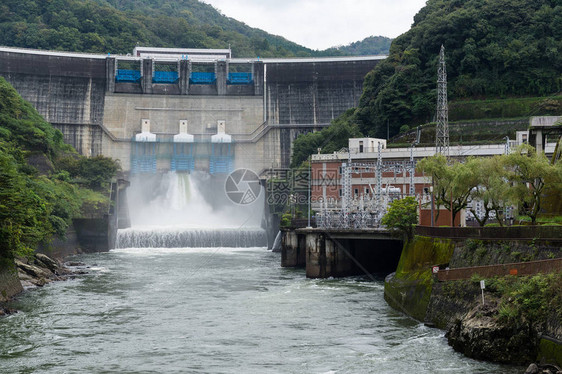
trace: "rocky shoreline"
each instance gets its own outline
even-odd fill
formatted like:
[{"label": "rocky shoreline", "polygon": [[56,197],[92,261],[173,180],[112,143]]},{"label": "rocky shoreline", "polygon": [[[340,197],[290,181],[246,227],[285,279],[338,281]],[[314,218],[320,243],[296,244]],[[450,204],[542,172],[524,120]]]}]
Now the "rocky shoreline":
[{"label": "rocky shoreline", "polygon": [[[17,270],[17,275],[24,291],[27,290],[45,286],[47,284],[56,281],[64,281],[86,273],[83,263],[73,262],[64,263],[40,253],[36,253],[30,258],[19,258],[14,260]],[[7,316],[18,312],[4,303],[0,304],[0,316]]]},{"label": "rocky shoreline", "polygon": [[481,360],[521,366],[521,373],[531,362],[527,373],[561,374],[562,356],[562,313],[560,308],[562,283],[562,273],[556,271],[529,276],[487,276],[485,286],[485,304],[482,300],[481,276],[475,274],[463,280],[439,281],[432,271],[434,265],[441,264],[452,269],[465,268],[538,260],[545,260],[562,257],[562,253],[558,245],[547,242],[536,243],[532,241],[493,241],[473,240],[455,241],[448,238],[418,237],[404,248],[397,271],[385,279],[385,300],[393,307],[432,327],[436,327],[445,331],[449,345],[466,356]]}]

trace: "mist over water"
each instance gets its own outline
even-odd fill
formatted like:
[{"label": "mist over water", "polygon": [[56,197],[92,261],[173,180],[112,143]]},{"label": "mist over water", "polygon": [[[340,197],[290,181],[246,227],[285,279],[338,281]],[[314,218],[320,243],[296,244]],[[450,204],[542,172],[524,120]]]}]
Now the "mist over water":
[{"label": "mist over water", "polygon": [[221,176],[212,176],[204,172],[184,173],[170,172],[153,176],[138,175],[131,177],[131,185],[127,192],[131,223],[133,227],[146,226],[181,226],[199,228],[227,228],[260,227],[263,216],[264,193],[262,192],[256,201],[247,205],[237,205],[228,199],[224,191],[225,178]]},{"label": "mist over water", "polygon": [[267,246],[266,231],[261,227],[264,216],[264,191],[260,193],[257,199],[250,204],[242,205],[236,204],[229,199],[225,192],[225,176],[213,176],[203,172],[185,173],[168,172],[163,174],[151,175],[136,175],[131,178],[131,185],[127,192],[129,212],[131,221],[131,228],[117,231],[117,248],[140,247],[165,248],[182,247],[246,247]]}]

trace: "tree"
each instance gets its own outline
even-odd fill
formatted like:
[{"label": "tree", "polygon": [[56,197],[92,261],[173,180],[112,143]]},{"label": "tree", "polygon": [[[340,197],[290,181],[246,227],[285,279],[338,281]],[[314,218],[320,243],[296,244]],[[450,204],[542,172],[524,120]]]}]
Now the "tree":
[{"label": "tree", "polygon": [[457,214],[463,209],[467,207],[472,190],[477,184],[477,175],[475,171],[477,168],[477,161],[473,158],[469,158],[465,164],[457,161],[448,166],[446,157],[440,154],[434,156],[425,158],[418,162],[417,169],[430,176],[433,181],[435,199],[438,206],[443,205],[447,210],[451,211],[454,223]]},{"label": "tree", "polygon": [[541,203],[542,197],[545,187],[549,186],[559,191],[562,187],[562,176],[558,165],[552,165],[543,153],[537,153],[533,147],[525,144],[520,146],[517,150],[510,154],[506,158],[506,166],[508,169],[508,180],[513,183],[513,187],[510,191],[509,195],[513,202],[518,204],[520,213],[531,218],[532,224],[536,224],[537,217],[541,210]]},{"label": "tree", "polygon": [[5,144],[0,143],[0,256],[25,255],[33,251],[34,246],[52,234],[52,228],[49,218],[52,206],[32,188],[32,182],[29,177],[18,172],[18,162],[9,152]]},{"label": "tree", "polygon": [[476,213],[474,205],[470,210],[480,226],[484,226],[490,217],[490,212],[495,212],[499,224],[503,226],[503,220],[502,216],[505,205],[508,201],[509,191],[511,187],[507,181],[507,173],[505,167],[505,156],[496,156],[489,158],[474,158],[471,166],[475,174],[475,180],[476,184],[472,189],[470,198],[473,202],[477,200],[483,201],[484,215],[480,216]]},{"label": "tree", "polygon": [[402,199],[392,201],[389,206],[387,213],[383,217],[381,221],[382,224],[390,228],[398,229],[400,231],[409,239],[413,236],[413,228],[418,222],[418,203],[414,196],[409,196]]}]

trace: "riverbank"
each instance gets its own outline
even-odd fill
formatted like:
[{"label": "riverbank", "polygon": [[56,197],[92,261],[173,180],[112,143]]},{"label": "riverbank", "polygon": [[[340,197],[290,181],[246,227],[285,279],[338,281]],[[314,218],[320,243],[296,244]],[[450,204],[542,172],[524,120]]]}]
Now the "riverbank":
[{"label": "riverbank", "polygon": [[[396,272],[387,278],[385,284],[385,299],[391,306],[427,324],[447,331],[447,339],[453,348],[469,357],[496,362],[523,365],[536,361],[562,365],[562,327],[562,271],[557,269],[559,262],[553,259],[562,258],[560,243],[542,239],[535,239],[503,240],[487,240],[455,238],[416,237],[405,246]],[[555,263],[551,273],[529,276],[501,276],[501,269],[489,269],[488,265],[517,263],[525,262],[526,268],[543,268],[545,262]],[[440,273],[453,273],[455,268],[457,276],[464,274],[466,279],[451,281],[440,281],[431,269],[438,264],[441,269]],[[517,274],[517,266],[506,266],[507,274]],[[496,276],[483,277],[477,274],[486,270],[491,274],[496,271]],[[481,279],[484,283],[485,301],[482,305]],[[546,260],[534,264],[533,260]]]},{"label": "riverbank", "polygon": [[37,253],[29,258],[3,258],[1,262],[0,273],[0,285],[2,285],[2,289],[0,293],[0,316],[4,316],[13,314],[18,312],[8,304],[15,297],[27,290],[45,286],[49,283],[56,281],[64,281],[87,272],[76,266],[84,264],[76,263],[63,264],[62,260],[52,258],[42,253]]}]

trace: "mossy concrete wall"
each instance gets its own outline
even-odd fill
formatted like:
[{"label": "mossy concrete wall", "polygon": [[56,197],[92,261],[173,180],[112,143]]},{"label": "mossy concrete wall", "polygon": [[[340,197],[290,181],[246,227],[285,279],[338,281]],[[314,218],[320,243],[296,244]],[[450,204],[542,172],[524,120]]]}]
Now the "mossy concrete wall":
[{"label": "mossy concrete wall", "polygon": [[449,239],[444,239],[416,236],[405,244],[395,273],[386,278],[384,295],[386,300],[392,307],[405,313],[420,321],[425,321],[426,314],[430,299],[434,280],[431,269],[432,265],[448,263],[453,254],[454,242]]},{"label": "mossy concrete wall", "polygon": [[18,277],[18,273],[13,258],[0,256],[0,302],[6,301],[15,295],[23,291],[23,289]]},{"label": "mossy concrete wall", "polygon": [[536,361],[554,364],[562,366],[562,342],[550,338],[546,338],[542,337],[540,341],[539,348],[539,354]]}]

